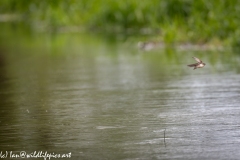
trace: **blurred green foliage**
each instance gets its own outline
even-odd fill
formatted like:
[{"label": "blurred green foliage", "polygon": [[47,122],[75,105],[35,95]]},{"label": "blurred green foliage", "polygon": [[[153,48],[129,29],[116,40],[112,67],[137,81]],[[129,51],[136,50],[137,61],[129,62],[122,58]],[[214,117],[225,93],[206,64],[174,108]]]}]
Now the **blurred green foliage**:
[{"label": "blurred green foliage", "polygon": [[122,32],[141,31],[145,28],[150,29],[160,29],[158,36],[165,42],[169,43],[190,41],[196,43],[219,43],[237,48],[240,46],[240,0],[125,0],[121,1],[111,0],[0,0],[0,14],[19,14],[23,20],[34,28],[48,28],[55,29],[60,27],[75,26],[86,28],[92,31],[99,31],[116,33],[117,32]]}]

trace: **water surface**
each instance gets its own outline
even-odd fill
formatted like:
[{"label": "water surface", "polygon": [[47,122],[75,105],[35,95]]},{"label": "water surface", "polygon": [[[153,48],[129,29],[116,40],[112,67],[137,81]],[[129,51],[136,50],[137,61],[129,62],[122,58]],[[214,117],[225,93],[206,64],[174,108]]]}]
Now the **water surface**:
[{"label": "water surface", "polygon": [[[45,151],[64,154],[71,152],[72,159],[123,159],[127,160],[142,159],[238,159],[240,143],[240,74],[239,55],[227,52],[186,52],[175,50],[167,50],[144,52],[140,51],[134,46],[123,44],[119,42],[110,42],[105,39],[84,34],[61,34],[53,35],[39,34],[26,37],[22,40],[14,40],[8,45],[2,41],[0,56],[0,109],[1,114],[0,121],[0,147],[2,151],[25,151],[29,153],[36,151]],[[201,69],[193,70],[185,65],[194,62],[192,56],[199,57],[207,63],[206,67]]]}]

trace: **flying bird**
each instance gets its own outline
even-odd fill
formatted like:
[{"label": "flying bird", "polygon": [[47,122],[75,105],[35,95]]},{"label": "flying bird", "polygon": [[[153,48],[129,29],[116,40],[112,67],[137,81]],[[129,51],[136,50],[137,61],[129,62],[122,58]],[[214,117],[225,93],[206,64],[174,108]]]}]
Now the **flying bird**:
[{"label": "flying bird", "polygon": [[206,64],[202,62],[199,58],[193,57],[191,58],[194,58],[198,63],[188,65],[186,66],[193,67],[194,67],[193,71],[194,70],[198,68],[203,68]]}]

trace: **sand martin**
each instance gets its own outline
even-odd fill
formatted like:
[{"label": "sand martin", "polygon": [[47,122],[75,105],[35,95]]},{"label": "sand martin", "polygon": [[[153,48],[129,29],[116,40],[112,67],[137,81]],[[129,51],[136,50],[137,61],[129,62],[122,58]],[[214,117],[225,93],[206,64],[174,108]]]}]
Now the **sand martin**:
[{"label": "sand martin", "polygon": [[194,70],[198,68],[202,68],[207,64],[204,63],[199,59],[195,57],[191,57],[195,59],[198,63],[188,65],[186,66],[193,67],[195,68],[192,70]]}]

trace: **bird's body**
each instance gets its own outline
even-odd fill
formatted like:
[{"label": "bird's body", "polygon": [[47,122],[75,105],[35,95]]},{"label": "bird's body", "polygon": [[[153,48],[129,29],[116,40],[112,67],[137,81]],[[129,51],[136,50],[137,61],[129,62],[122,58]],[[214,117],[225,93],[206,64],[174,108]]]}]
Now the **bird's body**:
[{"label": "bird's body", "polygon": [[186,66],[193,67],[194,67],[194,70],[198,68],[202,68],[207,64],[204,63],[199,59],[195,57],[193,57],[198,63],[188,65]]}]

